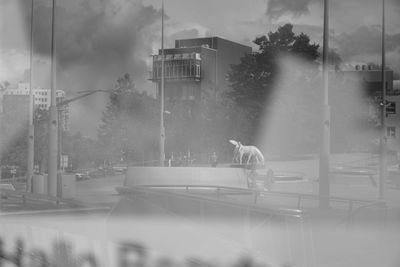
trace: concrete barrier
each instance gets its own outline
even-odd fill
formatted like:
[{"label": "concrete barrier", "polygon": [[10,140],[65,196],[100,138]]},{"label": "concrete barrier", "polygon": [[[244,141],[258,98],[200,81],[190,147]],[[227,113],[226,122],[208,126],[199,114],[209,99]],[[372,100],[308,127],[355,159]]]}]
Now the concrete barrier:
[{"label": "concrete barrier", "polygon": [[124,186],[156,185],[205,185],[222,186],[240,188],[248,188],[248,170],[237,168],[222,168],[200,167],[129,167],[127,170]]},{"label": "concrete barrier", "polygon": [[400,189],[400,170],[389,170],[388,173],[388,180],[393,183],[394,186],[398,189]]},{"label": "concrete barrier", "polygon": [[373,175],[368,174],[348,173],[331,173],[330,178],[330,183],[333,184],[343,184],[351,186],[360,186],[377,187],[377,183],[376,179],[378,179]]},{"label": "concrete barrier", "polygon": [[32,191],[33,193],[42,194],[46,195],[48,192],[48,179],[47,175],[34,174],[32,178]]},{"label": "concrete barrier", "polygon": [[62,198],[73,198],[75,197],[76,187],[76,179],[74,174],[72,174],[60,173],[58,177],[58,185],[60,186],[58,196]]}]

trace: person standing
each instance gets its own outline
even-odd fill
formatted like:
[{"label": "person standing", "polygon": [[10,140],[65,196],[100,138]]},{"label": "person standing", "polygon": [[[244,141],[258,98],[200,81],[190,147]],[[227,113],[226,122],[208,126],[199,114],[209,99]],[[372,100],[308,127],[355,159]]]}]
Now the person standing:
[{"label": "person standing", "polygon": [[211,165],[212,167],[216,167],[218,162],[218,160],[216,152],[213,152],[210,158]]}]

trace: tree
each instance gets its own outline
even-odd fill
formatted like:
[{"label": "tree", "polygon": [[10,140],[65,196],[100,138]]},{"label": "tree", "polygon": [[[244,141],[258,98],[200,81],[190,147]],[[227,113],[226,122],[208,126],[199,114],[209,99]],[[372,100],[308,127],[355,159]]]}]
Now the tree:
[{"label": "tree", "polygon": [[367,151],[372,149],[374,144],[374,140],[379,138],[380,128],[380,95],[377,90],[379,87],[373,86],[361,75],[354,75],[354,73],[336,72],[336,75],[330,75],[330,82],[329,98],[331,109],[331,141],[332,151],[337,152],[362,151]]},{"label": "tree", "polygon": [[7,89],[10,85],[11,84],[7,81],[4,81],[0,83],[0,92],[2,92],[6,90],[7,90]]},{"label": "tree", "polygon": [[68,132],[64,132],[62,138],[63,146],[63,154],[68,155],[69,159],[68,163],[70,168],[73,170],[82,169],[92,168],[98,166],[102,162],[98,158],[100,154],[98,152],[98,146],[95,140],[88,137],[83,136],[80,132],[73,134]]},{"label": "tree", "polygon": [[34,114],[34,121],[33,119],[34,127],[34,159],[35,165],[39,166],[40,172],[45,172],[47,169],[48,144],[48,129],[49,111],[44,109],[36,108]]},{"label": "tree", "polygon": [[[287,120],[288,124],[282,124],[282,129],[268,129],[277,131],[281,130],[292,134],[301,129],[306,137],[312,140],[316,129],[307,129],[304,125],[310,128],[315,126],[316,121],[315,110],[311,110],[311,106],[315,109],[316,99],[318,95],[318,69],[319,45],[310,43],[309,37],[303,33],[296,35],[291,24],[287,24],[278,28],[276,32],[269,32],[267,36],[258,37],[253,41],[259,48],[257,52],[249,54],[242,58],[240,64],[232,66],[228,77],[232,88],[225,96],[232,102],[232,114],[235,114],[233,119],[236,123],[235,133],[243,142],[254,143],[263,123],[263,113],[274,114],[279,107],[282,112],[278,115],[281,121]],[[294,114],[303,122],[303,125],[290,119]],[[289,95],[301,95],[306,96],[294,101]],[[291,65],[292,57],[296,57],[295,62],[302,62]],[[294,144],[288,150],[296,148],[299,144]],[[312,122],[304,123],[306,118],[310,118]],[[296,135],[287,141],[296,141]],[[303,145],[305,151],[311,147]],[[275,97],[279,92],[280,98]],[[308,68],[302,67],[302,63]]]},{"label": "tree", "polygon": [[118,79],[113,92],[110,96],[109,103],[106,109],[103,113],[102,122],[98,131],[99,146],[103,149],[104,160],[108,162],[141,162],[147,160],[153,160],[156,158],[154,154],[157,146],[158,134],[159,130],[158,125],[158,105],[156,100],[144,93],[139,93],[136,89],[128,73],[123,76]]},{"label": "tree", "polygon": [[[17,130],[19,131],[12,131],[13,136],[11,136],[7,129],[2,129],[3,136],[8,136],[2,155],[1,163],[5,165],[15,165],[19,166],[23,169],[25,169],[27,164],[27,140],[28,124],[24,121],[23,126]],[[47,155],[48,129],[48,110],[36,109],[34,113],[35,141],[34,154],[35,164],[39,166],[42,172],[45,168]],[[11,118],[5,118],[7,119],[2,126],[6,128],[11,126],[12,124]]]},{"label": "tree", "polygon": [[4,144],[2,153],[1,158],[1,165],[11,165],[18,166],[25,170],[27,162],[27,139],[26,135],[27,131],[27,127],[22,127],[24,128],[17,132],[12,138],[8,138],[8,143]]}]

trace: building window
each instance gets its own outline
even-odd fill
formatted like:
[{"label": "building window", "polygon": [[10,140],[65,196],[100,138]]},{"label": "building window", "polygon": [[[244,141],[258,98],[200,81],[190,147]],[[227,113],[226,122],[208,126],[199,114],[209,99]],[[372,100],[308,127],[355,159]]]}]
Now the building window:
[{"label": "building window", "polygon": [[194,76],[195,74],[195,67],[191,62],[190,69],[190,76]]},{"label": "building window", "polygon": [[386,108],[386,116],[388,116],[390,114],[396,114],[396,103],[394,102],[388,102]]},{"label": "building window", "polygon": [[396,136],[396,127],[387,127],[387,136],[393,138],[397,137]]},{"label": "building window", "polygon": [[169,77],[171,76],[172,68],[171,70],[171,66],[169,63],[166,67],[166,75],[164,76]]},{"label": "building window", "polygon": [[188,61],[186,60],[185,59],[183,70],[183,76],[186,77],[190,75],[190,66]]},{"label": "building window", "polygon": [[157,78],[161,77],[161,71],[162,73],[161,68],[160,66],[157,66],[156,70],[157,70],[156,74],[157,72],[156,76]]},{"label": "building window", "polygon": [[172,77],[176,77],[177,75],[177,63],[176,62],[172,62]]}]

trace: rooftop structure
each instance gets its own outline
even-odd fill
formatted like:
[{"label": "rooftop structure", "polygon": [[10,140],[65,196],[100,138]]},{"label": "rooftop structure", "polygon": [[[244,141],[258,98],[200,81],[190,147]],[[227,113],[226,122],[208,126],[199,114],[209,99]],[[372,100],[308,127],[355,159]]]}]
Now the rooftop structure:
[{"label": "rooftop structure", "polygon": [[[174,48],[164,49],[165,65],[165,94],[166,100],[186,100],[199,101],[202,94],[211,93],[216,99],[221,92],[228,89],[229,85],[226,80],[226,76],[229,71],[232,64],[239,64],[242,57],[246,54],[251,52],[251,47],[217,37],[208,37],[204,38],[200,38],[176,40]],[[150,79],[157,84],[158,92],[160,88],[162,54],[160,49],[158,54],[152,56],[152,64],[150,74]]]}]

